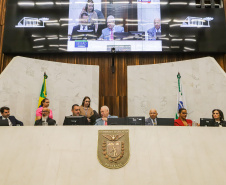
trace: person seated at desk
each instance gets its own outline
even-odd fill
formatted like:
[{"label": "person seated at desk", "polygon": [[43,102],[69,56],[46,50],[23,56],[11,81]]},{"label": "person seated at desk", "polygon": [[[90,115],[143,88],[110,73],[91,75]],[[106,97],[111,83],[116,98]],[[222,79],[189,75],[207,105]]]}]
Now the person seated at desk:
[{"label": "person seated at desk", "polygon": [[71,40],[73,40],[73,36],[75,36],[79,34],[77,31],[79,30],[83,31],[82,30],[86,31],[89,30],[93,30],[94,32],[95,26],[92,24],[88,23],[88,14],[86,13],[82,13],[81,15],[80,24],[73,27],[72,33],[71,36]]},{"label": "person seated at desk", "polygon": [[72,111],[71,109],[72,115],[69,116],[81,116],[80,111],[80,106],[78,104],[74,104],[72,107]]},{"label": "person seated at desk", "polygon": [[8,120],[9,127],[10,126],[16,126],[18,125],[23,126],[23,122],[22,122],[18,120],[13,116],[10,116],[10,108],[8,107],[2,107],[0,110],[2,116],[0,116],[0,119],[3,120]]},{"label": "person seated at desk", "polygon": [[158,114],[156,110],[155,109],[151,109],[149,112],[150,117],[146,119],[145,120],[145,125],[149,125],[156,126],[157,124],[157,116]]},{"label": "person seated at desk", "polygon": [[161,33],[161,20],[159,18],[155,18],[154,21],[154,27],[149,29],[147,32],[148,34],[148,40],[156,40],[158,35],[162,34]]},{"label": "person seated at desk", "polygon": [[[73,106],[72,104],[72,110],[71,108],[72,115],[69,116],[82,116],[80,113],[80,106],[78,104],[74,104]],[[88,122],[87,117],[84,116],[85,120],[84,118],[85,125],[88,125]],[[65,119],[63,125],[65,125],[66,121]]]},{"label": "person seated at desk", "polygon": [[94,4],[93,0],[88,0],[85,7],[82,10],[80,14],[79,18],[82,19],[82,14],[85,13],[86,13],[88,17],[87,18],[87,22],[92,25],[94,26],[95,32],[97,32],[98,28],[98,16],[96,12],[95,10],[94,12]]},{"label": "person seated at desk", "polygon": [[217,127],[226,127],[226,121],[224,121],[224,116],[223,112],[219,109],[214,109],[212,112],[212,116],[213,120],[211,121],[210,122],[208,126]]},{"label": "person seated at desk", "polygon": [[82,105],[80,107],[80,114],[83,116],[87,116],[85,117],[89,118],[94,114],[93,110],[90,106],[91,99],[89,98],[91,97],[85,96],[82,102]]},{"label": "person seated at desk", "polygon": [[186,119],[187,115],[187,110],[184,108],[180,108],[178,114],[179,112],[179,118],[175,120],[174,121],[174,126],[192,126],[192,120],[188,119]]},{"label": "person seated at desk", "polygon": [[[37,120],[41,119],[42,115],[42,109],[44,108],[48,108],[50,103],[49,99],[47,98],[46,98],[42,100],[41,103],[41,107],[39,107],[36,111],[36,120]],[[52,111],[50,108],[49,111],[50,109],[49,118],[53,119],[53,116]]]},{"label": "person seated at desk", "polygon": [[114,16],[110,15],[107,18],[107,28],[103,29],[102,32],[101,37],[100,35],[99,40],[110,40],[110,41],[114,40],[114,32],[124,32],[124,27],[120,26],[116,26],[115,24],[115,20]]},{"label": "person seated at desk", "polygon": [[100,118],[96,120],[96,124],[94,125],[107,125],[108,118],[119,118],[116,116],[111,116],[109,113],[109,108],[106,106],[102,106],[100,110],[101,114],[101,118]]},{"label": "person seated at desk", "polygon": [[56,125],[56,121],[55,120],[50,118],[49,115],[50,113],[50,109],[48,108],[43,108],[42,111],[42,115],[41,119],[35,121],[35,126],[40,126],[44,125],[42,126],[52,125]]}]

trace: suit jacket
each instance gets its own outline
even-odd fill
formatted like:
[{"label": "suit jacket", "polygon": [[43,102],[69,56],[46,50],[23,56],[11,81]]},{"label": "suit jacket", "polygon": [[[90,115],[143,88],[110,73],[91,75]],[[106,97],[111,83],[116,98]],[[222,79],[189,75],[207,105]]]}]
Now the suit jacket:
[{"label": "suit jacket", "polygon": [[[111,30],[108,28],[106,28],[102,30],[102,33],[100,37],[99,38],[99,39],[110,40],[110,38],[111,34],[110,36]],[[114,32],[124,32],[124,27],[120,26],[114,26]]]},{"label": "suit jacket", "polygon": [[211,121],[210,121],[208,126],[213,127],[219,127],[219,125],[222,125],[222,127],[226,127],[226,121],[221,121],[220,124],[217,122],[216,123],[214,119]]},{"label": "suit jacket", "polygon": [[[150,117],[146,119],[145,120],[145,125],[152,125],[153,127],[153,123],[151,118]],[[158,118],[156,118],[157,124],[158,126]]]},{"label": "suit jacket", "polygon": [[[80,24],[75,26],[74,25],[71,36],[71,40],[73,40],[73,36],[76,36],[77,34],[77,30],[80,30]],[[95,25],[91,24],[93,25],[88,25],[88,30],[93,30],[94,32],[95,28]]]},{"label": "suit jacket", "polygon": [[[55,120],[48,117],[48,119],[46,120],[49,126],[50,125],[56,125],[56,121]],[[42,126],[42,118],[40,119],[35,121],[35,126]]]},{"label": "suit jacket", "polygon": [[[175,120],[174,121],[174,126],[184,126],[184,125],[181,119],[179,118]],[[188,124],[188,125],[192,126],[192,120],[188,119],[186,119],[186,121]]]},{"label": "suit jacket", "polygon": [[[156,40],[156,30],[154,26],[153,28],[151,28],[147,31],[148,35],[148,40]],[[161,27],[160,28],[161,30]]]},{"label": "suit jacket", "polygon": [[[17,126],[18,123],[20,126],[23,126],[23,122],[22,122],[18,120],[13,116],[10,116],[8,117],[12,124],[12,126]],[[2,119],[2,116],[0,116],[0,119]]]},{"label": "suit jacket", "polygon": [[[95,125],[105,125],[105,122],[101,119],[103,118],[98,118],[96,121]],[[119,118],[117,116],[113,116],[109,115],[108,118]]]}]

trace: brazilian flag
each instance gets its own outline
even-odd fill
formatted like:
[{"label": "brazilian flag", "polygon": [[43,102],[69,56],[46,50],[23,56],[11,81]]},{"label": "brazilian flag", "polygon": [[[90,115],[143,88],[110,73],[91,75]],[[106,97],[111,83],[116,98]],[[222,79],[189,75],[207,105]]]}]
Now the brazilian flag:
[{"label": "brazilian flag", "polygon": [[45,74],[47,73],[44,73],[44,77],[42,86],[40,95],[38,104],[38,108],[41,107],[41,101],[47,97],[46,83],[46,79],[49,77]]}]

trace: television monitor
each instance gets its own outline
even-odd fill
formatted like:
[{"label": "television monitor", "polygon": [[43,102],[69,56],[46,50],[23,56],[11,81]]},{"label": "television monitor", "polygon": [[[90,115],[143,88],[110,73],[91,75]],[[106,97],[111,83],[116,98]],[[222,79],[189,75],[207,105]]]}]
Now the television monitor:
[{"label": "television monitor", "polygon": [[108,120],[107,124],[110,125],[127,125],[126,118],[108,118]]},{"label": "television monitor", "polygon": [[84,116],[65,116],[64,123],[63,122],[64,127],[66,125],[89,125],[86,117]]},{"label": "television monitor", "polygon": [[[158,0],[143,0],[121,1],[117,0],[113,1],[94,0],[92,18],[91,16],[87,19],[90,24],[95,27],[95,33],[88,36],[84,32],[78,40],[71,37],[73,28],[81,24],[81,16],[87,8],[87,0],[78,0],[52,1],[48,2],[40,1],[23,1],[7,0],[6,5],[6,13],[4,25],[3,53],[29,53],[70,52],[109,52],[109,45],[113,45],[116,48],[121,48],[118,52],[202,52],[226,53],[226,34],[225,15],[223,1],[212,6],[203,6],[203,2],[206,5],[205,1],[197,0],[182,0],[179,2],[171,2],[171,0],[162,1]],[[120,32],[115,40],[105,39],[100,39],[101,35],[109,35],[110,24],[106,22],[114,16],[114,24],[117,26],[112,29],[115,33]],[[131,33],[127,37],[121,35]],[[86,42],[80,43],[81,40],[86,40]],[[209,4],[214,3],[212,0]]]},{"label": "television monitor", "polygon": [[7,119],[3,120],[4,119],[0,119],[0,126],[9,126],[9,124]]},{"label": "television monitor", "polygon": [[157,126],[174,126],[174,118],[157,118]]},{"label": "television monitor", "polygon": [[214,119],[210,118],[200,118],[200,126],[209,126],[209,123]]},{"label": "television monitor", "polygon": [[127,120],[127,125],[145,125],[145,117],[128,117],[126,118]]}]

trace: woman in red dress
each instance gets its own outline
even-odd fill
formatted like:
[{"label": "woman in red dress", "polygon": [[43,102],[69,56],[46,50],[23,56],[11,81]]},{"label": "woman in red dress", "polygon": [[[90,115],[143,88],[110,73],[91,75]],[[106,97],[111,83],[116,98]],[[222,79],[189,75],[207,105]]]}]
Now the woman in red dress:
[{"label": "woman in red dress", "polygon": [[186,119],[187,115],[187,110],[184,108],[180,108],[178,114],[179,112],[179,118],[175,120],[174,121],[174,126],[192,126],[192,120],[188,119]]}]

